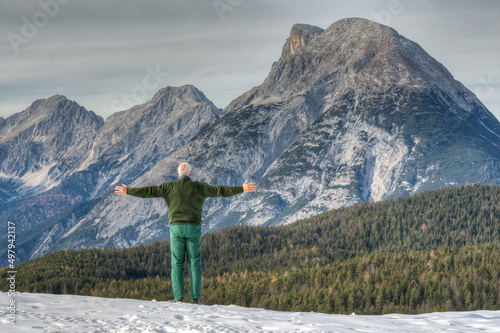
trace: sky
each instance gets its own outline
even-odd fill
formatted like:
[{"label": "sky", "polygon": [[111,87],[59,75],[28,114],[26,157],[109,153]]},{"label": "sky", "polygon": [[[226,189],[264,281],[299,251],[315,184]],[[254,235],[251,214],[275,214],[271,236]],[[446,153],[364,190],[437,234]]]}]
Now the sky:
[{"label": "sky", "polygon": [[187,1],[146,0],[0,0],[0,117],[6,117],[24,110],[35,100],[61,94],[105,118],[115,112],[124,110],[148,100],[162,87],[189,84],[196,86],[219,108],[224,108],[234,99],[253,87],[261,84],[270,71],[272,63],[278,60],[283,46],[294,23],[304,23],[326,28],[337,20],[348,17],[361,17],[390,26],[409,39],[419,44],[432,56],[446,67],[454,77],[472,91],[495,116],[500,120],[500,1],[496,0],[292,0],[194,0]]}]

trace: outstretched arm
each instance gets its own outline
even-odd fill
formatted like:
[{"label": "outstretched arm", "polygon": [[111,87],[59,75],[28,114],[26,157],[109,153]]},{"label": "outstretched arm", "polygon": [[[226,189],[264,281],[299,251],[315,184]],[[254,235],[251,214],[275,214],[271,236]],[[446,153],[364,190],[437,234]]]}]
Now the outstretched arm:
[{"label": "outstretched arm", "polygon": [[134,196],[142,198],[154,198],[163,197],[168,193],[169,189],[167,185],[169,183],[165,183],[157,186],[133,187],[129,188],[127,185],[123,184],[115,187],[115,193],[119,195],[127,195]]},{"label": "outstretched arm", "polygon": [[123,186],[116,186],[114,192],[119,195],[127,195],[128,190],[128,186],[124,184],[121,185]]},{"label": "outstretched arm", "polygon": [[244,185],[243,183],[243,191],[246,192],[253,192],[256,188],[256,187],[255,183],[248,183],[248,181],[245,181]]},{"label": "outstretched arm", "polygon": [[248,183],[248,181],[244,181],[246,182],[242,185],[238,186],[223,186],[221,185],[213,186],[206,183],[200,183],[200,188],[204,196],[209,197],[228,197],[243,193],[244,192],[251,192],[256,189],[256,185],[253,183]]}]

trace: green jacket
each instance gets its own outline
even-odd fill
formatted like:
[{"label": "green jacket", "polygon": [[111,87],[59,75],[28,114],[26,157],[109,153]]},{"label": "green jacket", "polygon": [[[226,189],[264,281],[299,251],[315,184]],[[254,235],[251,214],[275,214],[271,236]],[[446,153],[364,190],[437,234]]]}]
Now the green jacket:
[{"label": "green jacket", "polygon": [[228,197],[243,193],[243,186],[212,186],[206,183],[193,181],[188,176],[182,176],[179,180],[161,184],[162,185],[136,188],[128,188],[127,193],[129,195],[144,198],[155,198],[160,197],[164,199],[167,205],[169,214],[169,222],[171,225],[178,224],[201,224],[202,220],[202,210],[204,202],[207,197]]}]

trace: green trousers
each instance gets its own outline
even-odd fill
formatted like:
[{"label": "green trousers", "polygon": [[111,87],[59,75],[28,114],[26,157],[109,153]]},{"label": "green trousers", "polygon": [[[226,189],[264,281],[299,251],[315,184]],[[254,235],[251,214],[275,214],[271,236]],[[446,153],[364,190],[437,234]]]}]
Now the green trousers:
[{"label": "green trousers", "polygon": [[175,300],[180,300],[184,299],[184,268],[185,258],[187,257],[190,273],[191,299],[200,299],[201,293],[202,276],[201,255],[201,225],[179,224],[181,225],[170,225],[171,269],[171,275],[173,292]]}]

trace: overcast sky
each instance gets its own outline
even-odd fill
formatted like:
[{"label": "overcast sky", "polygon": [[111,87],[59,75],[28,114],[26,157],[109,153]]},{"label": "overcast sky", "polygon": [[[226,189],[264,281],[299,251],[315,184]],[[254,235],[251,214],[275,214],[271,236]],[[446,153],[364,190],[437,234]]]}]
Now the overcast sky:
[{"label": "overcast sky", "polygon": [[0,116],[5,117],[24,110],[35,100],[61,94],[104,117],[148,100],[162,87],[193,84],[220,108],[227,106],[229,102],[254,86],[261,84],[269,72],[272,64],[277,59],[294,23],[304,23],[326,28],[339,19],[349,17],[362,17],[390,26],[406,37],[418,43],[432,56],[447,67],[454,77],[475,93],[491,112],[500,120],[500,0],[467,1],[461,0],[337,0],[288,0],[192,0],[188,1],[86,0],[0,0]]}]

